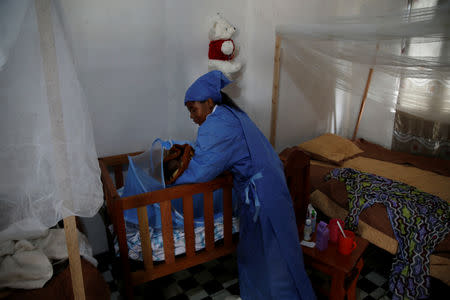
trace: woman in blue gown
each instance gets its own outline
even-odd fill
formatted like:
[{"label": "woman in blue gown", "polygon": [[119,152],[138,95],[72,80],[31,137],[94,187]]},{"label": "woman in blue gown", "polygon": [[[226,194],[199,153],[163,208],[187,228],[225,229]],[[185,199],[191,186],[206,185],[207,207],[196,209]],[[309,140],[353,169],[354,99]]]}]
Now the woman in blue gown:
[{"label": "woman in blue gown", "polygon": [[235,187],[239,200],[240,238],[237,252],[241,298],[245,300],[290,299],[316,299],[304,267],[303,257],[298,235],[292,201],[285,180],[282,163],[266,138],[245,113],[235,105],[229,97],[220,90],[231,82],[219,71],[212,71],[197,79],[188,89],[185,96],[185,104],[189,111],[191,119],[199,126],[197,139],[194,145],[195,153],[184,173],[177,179],[176,184],[205,182],[213,179],[226,170],[232,171]]}]

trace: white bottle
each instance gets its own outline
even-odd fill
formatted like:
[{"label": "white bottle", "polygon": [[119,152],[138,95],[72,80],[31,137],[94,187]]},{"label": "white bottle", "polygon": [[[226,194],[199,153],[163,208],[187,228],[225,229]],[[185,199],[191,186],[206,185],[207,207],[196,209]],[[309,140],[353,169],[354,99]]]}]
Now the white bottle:
[{"label": "white bottle", "polygon": [[303,240],[307,241],[311,240],[312,228],[311,219],[306,219],[304,229],[304,236]]},{"label": "white bottle", "polygon": [[314,233],[316,229],[316,212],[313,208],[313,210],[311,214],[311,227],[312,233]]}]

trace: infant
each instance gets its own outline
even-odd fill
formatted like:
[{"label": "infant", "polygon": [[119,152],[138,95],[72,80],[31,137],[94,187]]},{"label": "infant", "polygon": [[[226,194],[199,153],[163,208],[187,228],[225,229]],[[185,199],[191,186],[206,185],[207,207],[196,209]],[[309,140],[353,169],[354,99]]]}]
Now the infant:
[{"label": "infant", "polygon": [[181,157],[167,161],[165,164],[164,173],[165,180],[166,182],[170,180],[171,178],[175,177],[178,171],[181,166]]},{"label": "infant", "polygon": [[172,148],[168,150],[166,154],[163,162],[164,174],[164,179],[166,184],[170,184],[174,182],[184,171],[187,167],[191,158],[194,154],[194,150],[191,146],[187,144],[182,145],[174,144]]}]

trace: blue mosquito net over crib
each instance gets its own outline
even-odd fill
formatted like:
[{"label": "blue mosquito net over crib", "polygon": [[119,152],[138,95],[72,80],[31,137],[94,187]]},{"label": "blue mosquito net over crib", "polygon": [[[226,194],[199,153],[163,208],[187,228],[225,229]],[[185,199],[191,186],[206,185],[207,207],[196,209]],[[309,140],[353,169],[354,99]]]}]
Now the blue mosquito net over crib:
[{"label": "blue mosquito net over crib", "polygon": [[[139,155],[128,157],[129,165],[124,186],[121,195],[123,197],[131,196],[166,188],[164,180],[163,160],[164,156],[164,150],[169,150],[173,143],[169,141],[164,141],[160,139],[156,139],[149,150]],[[171,200],[173,227],[184,227],[183,208],[183,202],[181,198]],[[203,211],[203,194],[197,194],[193,196],[194,224],[195,227],[204,226]],[[161,216],[159,204],[147,205],[147,210],[149,222],[149,226],[157,229],[161,229]],[[214,212],[214,217],[215,221],[223,217],[223,192],[221,188],[213,192]],[[127,222],[138,224],[137,209],[124,210],[124,217]],[[235,207],[234,202],[234,190],[233,193],[233,207]],[[177,142],[180,144],[186,142]]]}]

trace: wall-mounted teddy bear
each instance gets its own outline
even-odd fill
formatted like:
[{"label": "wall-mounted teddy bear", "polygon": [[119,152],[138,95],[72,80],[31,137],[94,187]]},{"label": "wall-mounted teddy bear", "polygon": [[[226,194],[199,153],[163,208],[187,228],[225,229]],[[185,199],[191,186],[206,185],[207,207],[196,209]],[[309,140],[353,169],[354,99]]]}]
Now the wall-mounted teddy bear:
[{"label": "wall-mounted teddy bear", "polygon": [[209,70],[219,70],[231,79],[232,75],[241,69],[241,63],[234,60],[235,56],[235,44],[231,38],[237,29],[230,24],[219,14],[218,14],[211,19],[212,25],[209,32],[209,40],[210,38],[208,57],[208,66]]}]

